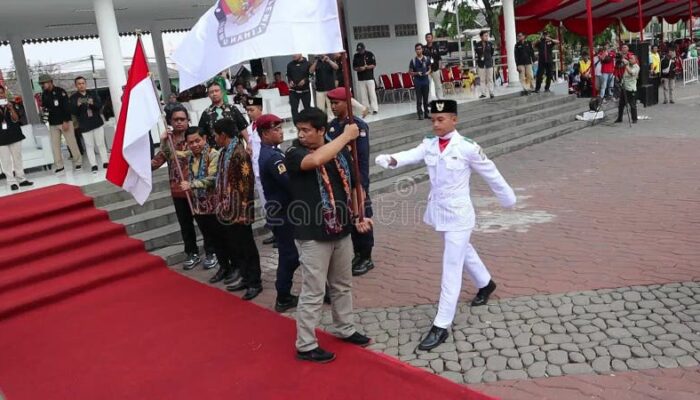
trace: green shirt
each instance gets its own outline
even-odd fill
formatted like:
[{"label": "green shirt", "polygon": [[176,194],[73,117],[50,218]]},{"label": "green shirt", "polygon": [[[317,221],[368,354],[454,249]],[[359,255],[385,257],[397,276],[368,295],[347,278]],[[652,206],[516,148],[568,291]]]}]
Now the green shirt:
[{"label": "green shirt", "polygon": [[640,69],[639,65],[635,64],[633,65],[629,65],[625,70],[623,77],[623,88],[627,91],[632,92],[636,92],[637,88],[637,81]]}]

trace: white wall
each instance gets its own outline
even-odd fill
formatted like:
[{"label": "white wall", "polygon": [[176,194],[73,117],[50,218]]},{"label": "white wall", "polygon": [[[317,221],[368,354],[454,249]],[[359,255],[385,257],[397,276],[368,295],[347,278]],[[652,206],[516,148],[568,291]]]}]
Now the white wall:
[{"label": "white wall", "polygon": [[[407,71],[410,59],[415,55],[414,46],[417,41],[417,36],[401,37],[395,37],[394,24],[411,24],[416,23],[415,4],[413,0],[343,0],[348,38],[350,57],[350,62],[356,50],[356,44],[360,41],[364,43],[367,49],[376,55],[377,65],[375,72],[375,80],[380,74]],[[353,33],[353,26],[365,26],[368,25],[389,25],[391,38],[355,40]],[[418,36],[423,37],[426,32],[418,32]],[[356,81],[356,75],[352,78]]]}]

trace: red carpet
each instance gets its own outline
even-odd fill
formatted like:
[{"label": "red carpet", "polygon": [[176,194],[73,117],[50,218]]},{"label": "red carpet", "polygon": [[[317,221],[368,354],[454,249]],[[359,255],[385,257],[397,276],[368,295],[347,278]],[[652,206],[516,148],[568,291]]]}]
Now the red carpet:
[{"label": "red carpet", "polygon": [[338,359],[330,364],[316,365],[297,361],[294,357],[295,326],[293,321],[221,291],[193,281],[167,269],[162,260],[145,252],[142,243],[127,237],[123,228],[110,222],[105,212],[95,209],[91,201],[74,186],[58,185],[0,199],[0,391],[11,400],[36,399],[450,399],[484,399],[488,397],[386,356],[352,346],[325,334],[320,335],[321,345],[337,353]]}]

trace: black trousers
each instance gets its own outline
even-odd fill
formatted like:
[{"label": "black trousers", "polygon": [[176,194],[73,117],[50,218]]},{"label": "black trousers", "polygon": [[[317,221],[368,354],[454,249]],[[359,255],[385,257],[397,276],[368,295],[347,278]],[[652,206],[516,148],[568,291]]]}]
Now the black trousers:
[{"label": "black trousers", "polygon": [[309,91],[298,93],[300,92],[290,91],[289,99],[292,113],[292,119],[295,124],[299,113],[299,103],[301,99],[304,109],[310,108],[311,98],[311,92]]},{"label": "black trousers", "polygon": [[221,234],[222,242],[221,247],[224,252],[224,258],[230,261],[231,268],[238,266],[240,269],[243,283],[249,287],[262,287],[260,260],[259,253],[253,235],[252,226],[243,224],[221,224]]},{"label": "black trousers", "polygon": [[546,73],[546,81],[545,90],[549,90],[550,88],[553,77],[554,66],[553,62],[539,62],[536,78],[536,86],[535,90],[538,91],[540,90],[544,74]]},{"label": "black trousers", "polygon": [[429,114],[429,108],[428,104],[430,89],[430,85],[415,85],[416,102],[417,112],[420,115],[424,115]]},{"label": "black trousers", "polygon": [[[360,233],[353,227],[351,234],[352,241],[353,243],[354,253],[365,259],[371,258],[372,251],[374,243],[373,229],[366,233]],[[367,193],[364,204],[365,213],[364,216],[370,219],[373,215],[373,212],[371,200]],[[367,188],[365,192],[368,192]]]},{"label": "black trousers", "polygon": [[637,91],[624,91],[622,96],[620,96],[618,106],[618,115],[617,120],[622,120],[625,106],[628,105],[630,106],[630,110],[632,121],[637,121]]},{"label": "black trousers", "polygon": [[289,221],[285,220],[280,224],[273,224],[272,230],[277,240],[278,250],[278,262],[276,280],[275,284],[278,296],[288,296],[291,292],[294,273],[300,265],[298,251],[295,244],[293,234],[293,226]]},{"label": "black trousers", "polygon": [[[173,197],[173,201],[183,240],[185,253],[190,254],[198,254],[199,250],[196,241],[196,233],[194,225],[194,218],[186,198]],[[206,254],[213,254],[215,251],[213,244],[211,242],[211,235],[207,234],[200,226],[204,241],[204,247]]]}]

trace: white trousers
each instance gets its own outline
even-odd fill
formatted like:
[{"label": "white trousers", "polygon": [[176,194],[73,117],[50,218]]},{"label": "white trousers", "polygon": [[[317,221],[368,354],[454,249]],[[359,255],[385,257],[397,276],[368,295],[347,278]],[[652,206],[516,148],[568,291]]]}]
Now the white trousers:
[{"label": "white trousers", "polygon": [[434,87],[435,93],[436,98],[439,100],[444,98],[442,82],[441,78],[442,78],[441,74],[442,75],[440,70],[433,72],[430,73],[431,83]]},{"label": "white trousers", "polygon": [[442,232],[445,245],[443,256],[443,266],[440,297],[437,314],[434,321],[434,325],[441,328],[448,328],[453,321],[456,311],[461,289],[463,271],[467,272],[475,285],[479,289],[487,286],[491,279],[490,274],[470,242],[471,230],[457,231]]},{"label": "white trousers", "polygon": [[[261,182],[259,166],[259,160],[261,145],[260,139],[256,138],[252,138],[252,159],[254,178],[254,185],[255,189],[258,194],[261,208],[265,206],[266,201],[263,190]],[[259,135],[255,130],[252,134],[255,135]]]},{"label": "white trousers", "polygon": [[21,140],[12,144],[0,146],[0,166],[5,174],[9,185],[17,184],[25,180],[25,176],[23,166],[21,148]]},{"label": "white trousers", "polygon": [[364,105],[370,108],[374,113],[379,111],[377,98],[376,93],[376,84],[373,78],[369,80],[361,80],[357,82],[360,98],[360,102]]},{"label": "white trousers", "polygon": [[316,107],[320,109],[326,113],[330,117],[332,116],[330,99],[327,96],[328,91],[315,91],[315,99]]},{"label": "white trousers", "polygon": [[104,134],[104,128],[101,126],[90,131],[84,132],[82,134],[85,144],[85,150],[91,166],[98,166],[96,159],[95,148],[96,146],[103,164],[109,162]]}]

